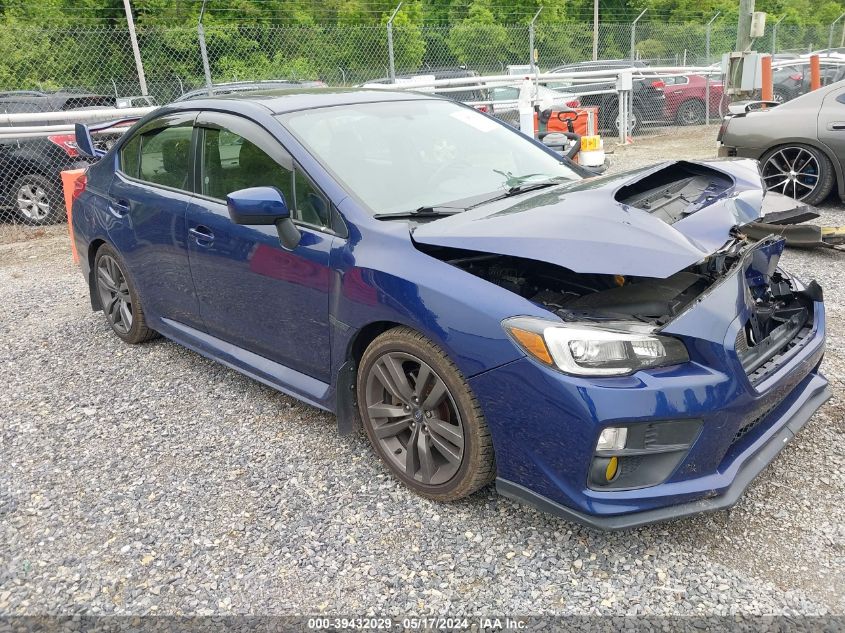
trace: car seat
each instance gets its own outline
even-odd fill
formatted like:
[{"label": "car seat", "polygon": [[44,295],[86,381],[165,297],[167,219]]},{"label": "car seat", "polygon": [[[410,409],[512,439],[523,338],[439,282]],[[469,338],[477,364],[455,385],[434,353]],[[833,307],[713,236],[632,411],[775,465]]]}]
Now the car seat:
[{"label": "car seat", "polygon": [[163,171],[156,175],[158,183],[163,185],[185,190],[187,186],[190,143],[190,139],[169,139],[162,142],[162,163]]}]

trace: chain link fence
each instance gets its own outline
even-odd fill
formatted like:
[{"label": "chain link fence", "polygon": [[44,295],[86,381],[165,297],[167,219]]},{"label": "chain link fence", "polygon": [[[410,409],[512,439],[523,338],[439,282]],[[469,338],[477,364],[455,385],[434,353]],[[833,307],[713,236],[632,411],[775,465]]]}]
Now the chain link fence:
[{"label": "chain link fence", "polygon": [[[388,30],[392,28],[393,66],[397,77],[463,69],[483,75],[508,73],[508,66],[529,66],[533,38],[538,68],[545,71],[594,59],[592,23],[544,23],[508,26],[465,19],[451,26],[416,25],[406,22],[371,25],[262,26],[243,24],[210,25],[204,28],[211,79],[214,83],[276,79],[322,81],[329,85],[350,86],[372,81],[390,81]],[[149,95],[144,99],[127,28],[32,29],[18,23],[0,25],[0,117],[4,114],[167,103],[188,91],[206,84],[197,28],[183,27],[139,29],[137,36]],[[49,133],[15,136],[7,119],[0,134],[0,224],[41,225],[63,221],[64,209],[59,172],[79,162],[71,133]],[[735,46],[736,24],[717,21],[712,24],[679,24],[643,21],[638,24],[604,23],[599,27],[596,45],[598,60],[635,60],[652,65],[710,65]],[[665,78],[666,101],[647,108],[634,91],[634,114],[641,118],[640,133],[648,126],[701,123],[706,113],[716,116],[722,87],[714,81],[709,109],[699,93],[703,78]],[[802,53],[842,43],[842,31],[782,24],[755,43],[757,51]],[[556,86],[580,94],[582,103],[592,104],[583,87]],[[613,110],[602,100],[606,114],[602,124],[613,129]],[[640,79],[641,89],[647,89],[652,81]]]}]

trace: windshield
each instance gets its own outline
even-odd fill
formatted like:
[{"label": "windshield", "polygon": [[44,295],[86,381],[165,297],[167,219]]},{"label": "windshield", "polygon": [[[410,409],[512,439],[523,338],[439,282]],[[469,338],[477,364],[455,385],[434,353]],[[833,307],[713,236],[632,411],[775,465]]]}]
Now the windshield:
[{"label": "windshield", "polygon": [[354,104],[287,113],[278,117],[288,128],[342,184],[375,214],[405,213],[424,207],[437,207],[479,196],[507,192],[515,183],[526,184],[554,179],[577,180],[581,178],[558,157],[551,155],[527,140],[519,133],[495,122],[472,109],[444,100],[412,100],[408,101]]}]

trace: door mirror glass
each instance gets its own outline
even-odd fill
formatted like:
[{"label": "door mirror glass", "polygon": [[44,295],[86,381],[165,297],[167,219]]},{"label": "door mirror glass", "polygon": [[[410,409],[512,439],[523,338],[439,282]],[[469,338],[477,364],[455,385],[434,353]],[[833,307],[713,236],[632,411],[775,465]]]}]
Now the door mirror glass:
[{"label": "door mirror glass", "polygon": [[227,197],[227,205],[230,217],[235,224],[250,225],[274,225],[279,220],[290,219],[290,212],[283,194],[275,187],[260,186],[243,189],[230,193]]}]

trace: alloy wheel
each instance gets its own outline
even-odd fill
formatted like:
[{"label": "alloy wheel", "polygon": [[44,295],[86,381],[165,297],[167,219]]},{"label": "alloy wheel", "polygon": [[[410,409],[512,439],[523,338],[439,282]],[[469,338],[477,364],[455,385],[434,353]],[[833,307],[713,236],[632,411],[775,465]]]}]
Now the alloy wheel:
[{"label": "alloy wheel", "polygon": [[446,384],[429,365],[412,355],[404,352],[387,352],[377,359],[370,369],[366,382],[365,404],[373,435],[383,454],[400,473],[425,485],[439,485],[447,482],[457,474],[464,457],[464,428],[457,406]]},{"label": "alloy wheel", "polygon": [[132,301],[126,278],[117,261],[109,255],[104,255],[99,258],[97,269],[97,284],[103,309],[109,321],[114,329],[124,335],[128,333],[132,326],[133,318]]},{"label": "alloy wheel", "polygon": [[802,200],[812,194],[819,184],[820,174],[820,167],[817,158],[808,150],[802,147],[785,147],[771,155],[765,163],[762,171],[763,179],[767,189],[789,196],[797,200]]},{"label": "alloy wheel", "polygon": [[42,221],[50,215],[50,203],[49,196],[46,190],[37,184],[31,183],[27,183],[20,187],[17,192],[16,201],[19,212],[27,219],[38,222]]}]

